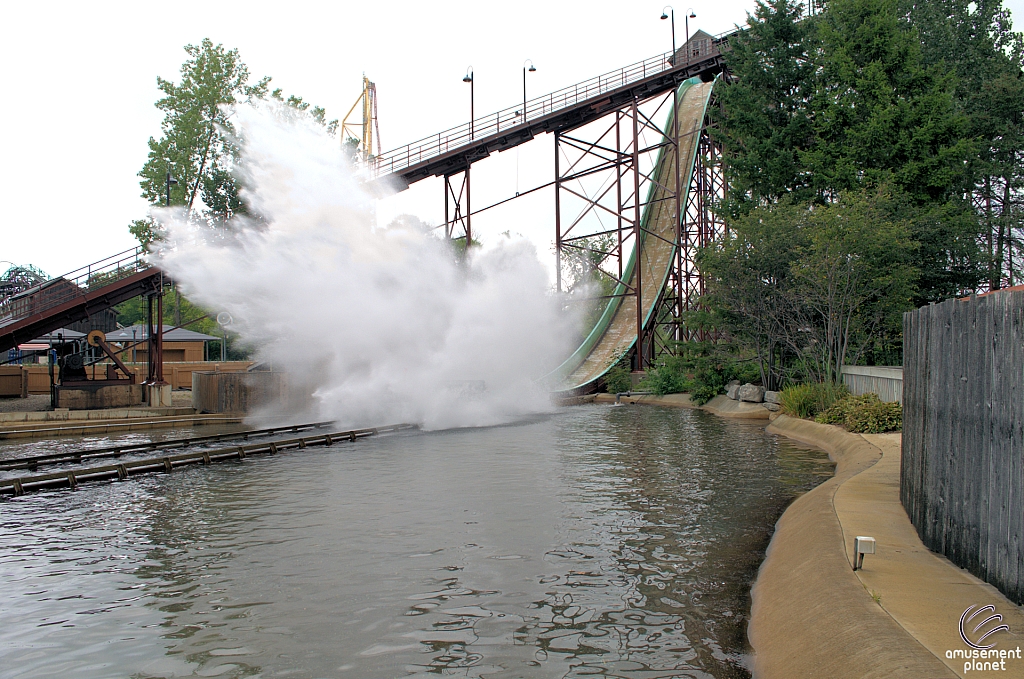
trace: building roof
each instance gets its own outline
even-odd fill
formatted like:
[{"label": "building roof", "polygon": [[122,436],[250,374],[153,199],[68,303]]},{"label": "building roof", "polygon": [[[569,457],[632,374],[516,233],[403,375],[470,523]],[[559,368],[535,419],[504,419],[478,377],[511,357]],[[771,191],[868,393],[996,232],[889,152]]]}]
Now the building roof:
[{"label": "building roof", "polygon": [[[164,328],[163,341],[168,342],[193,342],[217,340],[221,338],[178,327]],[[106,341],[113,342],[137,341],[147,339],[147,330],[145,325],[134,325],[129,327],[118,329],[106,334]]]},{"label": "building roof", "polygon": [[32,344],[41,343],[49,343],[52,338],[53,343],[58,341],[58,335],[62,335],[65,341],[77,340],[85,337],[85,333],[80,332],[67,328],[59,328],[32,340]]}]

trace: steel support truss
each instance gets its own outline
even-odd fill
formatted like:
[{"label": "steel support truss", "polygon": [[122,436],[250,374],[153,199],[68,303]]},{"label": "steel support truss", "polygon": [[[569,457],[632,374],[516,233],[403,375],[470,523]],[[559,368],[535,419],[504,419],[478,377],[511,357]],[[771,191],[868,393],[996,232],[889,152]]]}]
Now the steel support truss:
[{"label": "steel support truss", "polygon": [[444,175],[445,233],[445,237],[450,240],[460,239],[464,238],[468,248],[472,241],[470,187],[470,167],[466,167],[463,171]]},{"label": "steel support truss", "polygon": [[[673,340],[704,338],[701,332],[686,328],[684,312],[694,309],[705,285],[695,262],[697,250],[725,232],[713,209],[725,190],[720,165],[720,152],[708,134],[708,119],[696,130],[681,130],[676,115],[669,116],[667,131],[654,122],[671,108],[673,92],[644,100],[636,99],[600,120],[576,131],[555,133],[555,160],[556,282],[559,292],[576,284],[574,280],[565,281],[565,274],[579,276],[581,266],[574,264],[584,260],[610,284],[621,284],[621,296],[636,298],[636,330],[638,341],[631,360],[633,370],[647,369],[657,354],[673,349]],[[636,243],[672,237],[674,252],[668,284],[661,290],[661,280],[651,280],[650,262],[640,257],[631,276],[628,264]],[[690,136],[699,134],[697,164],[687,191],[685,186],[688,157],[679,162],[680,148],[691,149]],[[664,210],[670,210],[674,233],[655,233],[651,226],[661,223]],[[655,297],[659,302],[649,321],[643,313]],[[659,155],[664,159],[658,172]]]},{"label": "steel support truss", "polygon": [[656,353],[672,353],[677,342],[714,340],[716,336],[706,328],[692,322],[691,312],[700,310],[700,299],[707,292],[706,279],[697,264],[698,253],[703,248],[726,237],[728,228],[718,209],[726,196],[727,187],[723,170],[722,148],[711,133],[713,123],[710,114],[706,114],[700,129],[693,171],[685,196],[685,206],[673,269],[654,317],[655,321],[649,331]]}]

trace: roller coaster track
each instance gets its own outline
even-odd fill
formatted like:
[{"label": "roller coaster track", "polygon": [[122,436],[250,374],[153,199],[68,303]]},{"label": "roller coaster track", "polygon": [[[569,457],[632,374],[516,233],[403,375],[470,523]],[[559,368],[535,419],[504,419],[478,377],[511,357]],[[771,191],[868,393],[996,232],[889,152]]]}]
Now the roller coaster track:
[{"label": "roller coaster track", "polygon": [[[664,148],[658,157],[641,221],[641,236],[624,269],[624,283],[619,283],[594,327],[573,354],[549,376],[548,383],[554,391],[567,395],[593,392],[609,369],[637,348],[637,296],[629,294],[629,290],[636,289],[638,256],[640,277],[647,287],[641,298],[644,325],[647,329],[657,323],[656,314],[670,280],[677,251],[675,216],[664,187],[670,184],[668,180],[675,172],[675,153],[665,153]],[[716,80],[707,84],[695,78],[685,82],[679,87],[666,129],[673,130],[672,117],[678,115],[678,146],[684,187],[690,187],[698,161],[698,142]]]}]

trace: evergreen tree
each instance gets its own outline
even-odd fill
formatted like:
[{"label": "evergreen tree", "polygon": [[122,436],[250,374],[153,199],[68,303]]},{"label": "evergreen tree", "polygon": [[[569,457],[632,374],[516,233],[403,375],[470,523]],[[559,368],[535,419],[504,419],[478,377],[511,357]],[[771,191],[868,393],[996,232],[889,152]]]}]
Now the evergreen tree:
[{"label": "evergreen tree", "polygon": [[730,212],[739,214],[759,205],[769,204],[792,192],[799,197],[809,197],[810,179],[802,156],[813,140],[813,124],[807,104],[814,88],[816,64],[811,57],[814,50],[814,20],[803,19],[803,4],[789,0],[771,0],[758,4],[745,29],[731,37],[728,55],[729,85],[720,89],[719,100],[722,108],[711,111],[719,123],[712,132],[724,145],[729,160],[726,169],[731,190]]}]

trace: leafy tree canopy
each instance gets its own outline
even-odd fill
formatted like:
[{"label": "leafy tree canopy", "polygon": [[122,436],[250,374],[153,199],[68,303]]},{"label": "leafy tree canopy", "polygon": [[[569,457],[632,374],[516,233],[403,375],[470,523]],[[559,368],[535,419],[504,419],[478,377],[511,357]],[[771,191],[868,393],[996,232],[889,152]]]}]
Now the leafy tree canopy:
[{"label": "leafy tree canopy", "polygon": [[[232,106],[261,99],[274,100],[310,117],[334,134],[338,121],[326,122],[326,111],[294,95],[284,96],[282,89],[269,90],[270,77],[264,77],[254,82],[237,49],[229,50],[205,38],[200,44],[185,46],[188,58],[181,66],[179,83],[157,77],[157,86],[163,95],[155,104],[164,113],[161,138],[150,138],[148,159],[139,174],[143,197],[155,206],[167,203],[167,174],[171,174],[178,183],[170,187],[170,205],[185,206],[190,219],[200,219],[212,224],[221,223],[248,210],[239,196],[239,180],[233,169],[239,153],[232,118]],[[135,220],[128,228],[145,245],[156,237],[155,225],[151,218]]]}]

